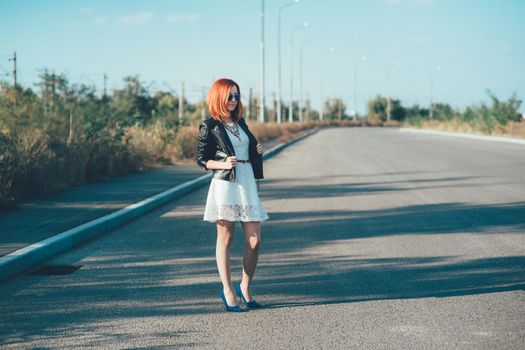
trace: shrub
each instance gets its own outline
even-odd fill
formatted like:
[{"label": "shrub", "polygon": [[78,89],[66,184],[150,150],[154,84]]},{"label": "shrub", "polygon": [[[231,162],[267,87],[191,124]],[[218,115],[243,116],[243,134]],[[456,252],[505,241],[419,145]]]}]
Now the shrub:
[{"label": "shrub", "polygon": [[506,134],[513,136],[521,137],[525,137],[525,121],[520,121],[522,122],[509,122],[506,126]]},{"label": "shrub", "polygon": [[166,156],[173,162],[184,160],[194,159],[196,155],[198,129],[194,127],[181,127],[178,131],[175,138],[174,142],[168,146]]},{"label": "shrub", "polygon": [[49,183],[48,179],[53,178],[53,161],[54,155],[49,146],[49,137],[39,130],[30,129],[15,133],[8,134],[0,133],[0,183],[2,184],[0,192],[0,201],[5,204],[11,202],[17,198],[26,197],[31,194],[36,194],[44,192],[49,188]]}]

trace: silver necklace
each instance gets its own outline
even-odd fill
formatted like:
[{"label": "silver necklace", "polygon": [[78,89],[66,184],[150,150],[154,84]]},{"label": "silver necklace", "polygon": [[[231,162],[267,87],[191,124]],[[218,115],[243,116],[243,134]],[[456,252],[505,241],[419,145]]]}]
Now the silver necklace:
[{"label": "silver necklace", "polygon": [[234,123],[230,124],[224,123],[224,127],[228,130],[241,141],[240,133],[239,128],[237,123]]}]

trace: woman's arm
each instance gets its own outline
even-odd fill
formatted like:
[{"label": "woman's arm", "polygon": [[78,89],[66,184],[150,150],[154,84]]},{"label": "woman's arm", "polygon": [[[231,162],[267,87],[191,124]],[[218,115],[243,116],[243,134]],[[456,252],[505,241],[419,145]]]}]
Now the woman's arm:
[{"label": "woman's arm", "polygon": [[206,169],[211,170],[227,170],[231,169],[237,165],[237,158],[234,156],[230,156],[224,161],[208,160],[206,164]]},{"label": "woman's arm", "polygon": [[212,157],[211,151],[214,144],[213,138],[211,136],[208,129],[208,125],[204,122],[202,122],[199,127],[199,131],[198,135],[197,144],[196,161],[199,166],[205,170],[209,170],[207,163]]}]

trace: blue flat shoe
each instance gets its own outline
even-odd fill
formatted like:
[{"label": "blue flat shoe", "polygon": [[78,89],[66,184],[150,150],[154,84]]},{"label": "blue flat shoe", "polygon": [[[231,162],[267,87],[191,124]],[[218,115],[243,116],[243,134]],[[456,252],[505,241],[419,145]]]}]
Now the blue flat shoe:
[{"label": "blue flat shoe", "polygon": [[225,308],[227,312],[241,312],[243,311],[239,305],[235,306],[228,306],[223,290],[220,295],[221,298],[224,304]]},{"label": "blue flat shoe", "polygon": [[246,307],[254,309],[257,308],[262,308],[262,305],[257,302],[253,299],[251,300],[253,301],[248,302],[243,295],[239,284],[236,289],[236,291],[242,301],[246,306]]}]

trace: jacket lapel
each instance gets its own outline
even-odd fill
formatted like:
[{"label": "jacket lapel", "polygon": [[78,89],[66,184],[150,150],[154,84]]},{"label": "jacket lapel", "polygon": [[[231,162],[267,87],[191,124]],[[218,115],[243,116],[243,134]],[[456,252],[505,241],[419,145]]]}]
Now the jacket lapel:
[{"label": "jacket lapel", "polygon": [[235,155],[233,146],[230,140],[222,123],[218,123],[218,125],[214,127],[212,131],[216,136],[219,141],[222,142],[222,145],[229,155]]}]

